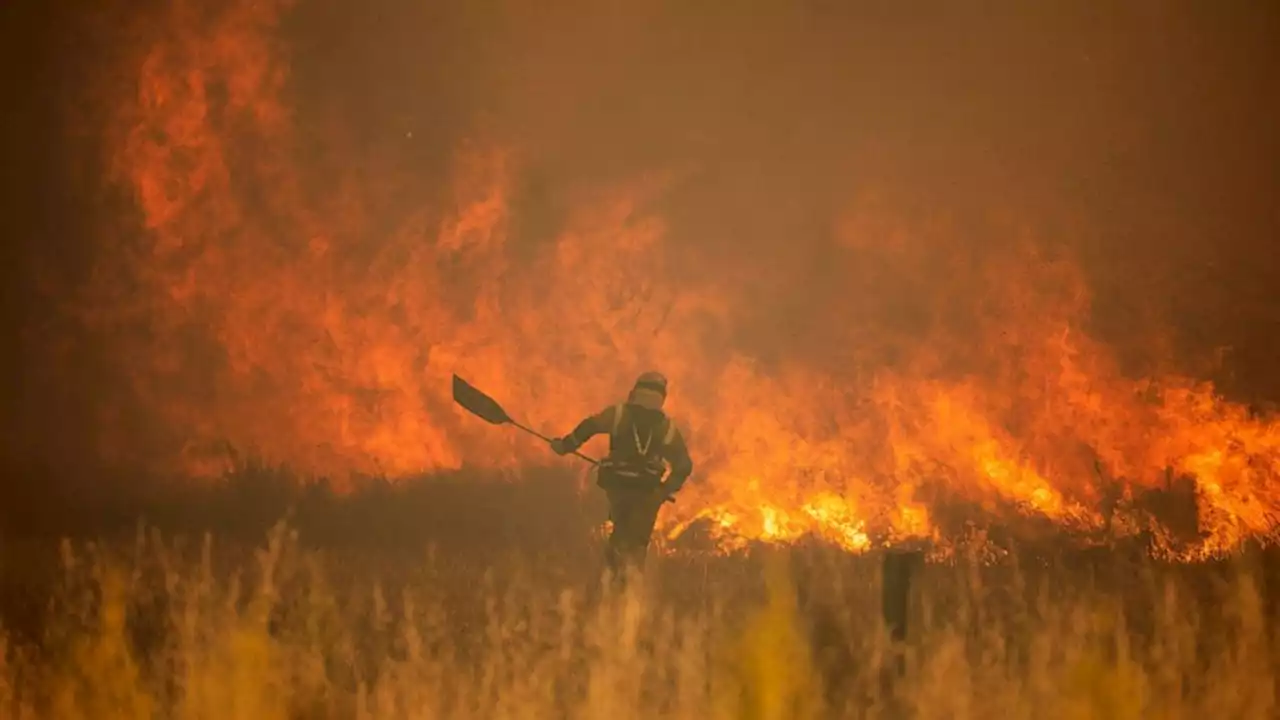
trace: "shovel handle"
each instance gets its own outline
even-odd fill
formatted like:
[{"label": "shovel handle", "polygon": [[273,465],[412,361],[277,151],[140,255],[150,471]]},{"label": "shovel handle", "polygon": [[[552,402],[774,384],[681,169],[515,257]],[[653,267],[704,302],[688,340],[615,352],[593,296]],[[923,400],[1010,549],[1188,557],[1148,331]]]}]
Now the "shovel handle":
[{"label": "shovel handle", "polygon": [[[511,425],[540,439],[549,444],[553,442],[553,439],[533,429],[515,421],[510,421]],[[593,465],[599,465],[600,461],[584,454],[578,451],[573,451],[571,454]]]}]

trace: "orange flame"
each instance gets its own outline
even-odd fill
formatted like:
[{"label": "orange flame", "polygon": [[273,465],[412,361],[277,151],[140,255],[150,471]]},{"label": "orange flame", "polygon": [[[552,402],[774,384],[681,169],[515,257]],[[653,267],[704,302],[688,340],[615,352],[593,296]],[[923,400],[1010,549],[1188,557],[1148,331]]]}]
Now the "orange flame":
[{"label": "orange flame", "polygon": [[[288,101],[288,56],[276,39],[282,3],[229,2],[214,14],[178,2],[136,69],[137,94],[124,100],[107,140],[115,181],[130,189],[141,219],[129,240],[104,248],[92,319],[112,333],[143,405],[183,443],[179,463],[190,472],[217,472],[220,440],[311,473],[412,475],[471,466],[504,469],[557,461],[526,438],[485,427],[451,405],[447,377],[456,370],[534,426],[561,433],[596,406],[614,402],[637,372],[658,367],[672,378],[671,410],[688,432],[698,467],[686,497],[662,518],[668,538],[703,520],[725,548],[749,540],[789,542],[812,534],[858,551],[883,538],[939,537],[940,498],[1008,509],[1083,534],[1153,528],[1135,500],[1144,489],[1163,488],[1170,473],[1195,480],[1204,536],[1178,551],[1208,554],[1276,533],[1280,491],[1280,426],[1218,396],[1211,385],[1168,373],[1145,380],[1124,376],[1111,352],[1087,333],[1088,293],[1072,264],[1046,258],[1032,243],[992,241],[992,251],[968,257],[945,253],[946,227],[899,221],[889,204],[864,198],[849,205],[823,269],[840,278],[805,308],[823,329],[826,347],[765,359],[747,342],[757,290],[777,267],[731,271],[709,260],[697,268],[701,284],[681,283],[667,223],[653,207],[671,180],[661,174],[581,192],[554,239],[540,245],[517,237],[512,197],[522,167],[514,148],[480,142],[458,150],[448,194],[354,150],[327,122],[300,123]],[[1109,486],[1119,488],[1117,509],[1106,510]],[[111,437],[113,449],[129,448],[128,438]]]}]

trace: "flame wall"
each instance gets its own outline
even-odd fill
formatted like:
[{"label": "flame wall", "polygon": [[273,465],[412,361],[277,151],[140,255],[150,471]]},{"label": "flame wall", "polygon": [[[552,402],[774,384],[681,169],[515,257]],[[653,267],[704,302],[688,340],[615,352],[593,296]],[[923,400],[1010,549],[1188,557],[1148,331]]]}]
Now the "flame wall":
[{"label": "flame wall", "polygon": [[[1126,331],[1145,349],[1137,366],[1098,336],[1071,225],[1032,222],[999,163],[937,143],[916,148],[928,174],[952,176],[921,189],[885,143],[909,143],[929,107],[896,109],[844,137],[830,97],[855,94],[869,117],[895,84],[936,76],[941,89],[958,73],[944,63],[864,72],[859,88],[845,87],[831,68],[834,39],[783,47],[822,25],[802,12],[769,8],[774,31],[730,53],[712,33],[696,66],[666,65],[662,48],[689,47],[691,30],[634,37],[634,29],[675,12],[659,4],[620,6],[608,14],[569,4],[536,12],[513,3],[406,12],[418,23],[487,24],[500,52],[414,42],[409,26],[369,12],[334,23],[329,5],[235,1],[206,5],[183,0],[138,20],[100,88],[110,117],[102,136],[109,182],[123,193],[132,217],[111,216],[78,312],[106,343],[129,393],[102,401],[100,450],[128,462],[167,463],[190,474],[220,471],[228,444],[316,474],[381,473],[401,477],[465,467],[512,468],[556,461],[528,438],[482,425],[450,404],[448,378],[457,371],[532,425],[555,434],[620,396],[638,372],[659,368],[672,379],[671,410],[689,435],[698,469],[685,500],[663,519],[671,533],[705,517],[727,538],[789,539],[813,532],[856,549],[882,536],[930,536],[940,497],[1018,511],[1083,533],[1148,524],[1134,509],[1128,525],[1112,523],[1107,507],[1178,476],[1194,477],[1206,536],[1193,550],[1220,549],[1276,530],[1280,437],[1274,417],[1254,417],[1203,382],[1172,371],[1158,331]],[[1004,135],[1028,152],[1062,153],[1047,125],[1036,133]],[[590,23],[571,47],[555,44],[557,23]],[[406,100],[427,80],[450,89],[437,99]],[[702,28],[749,21],[711,15],[685,19]],[[755,122],[721,117],[725,107],[759,110]],[[960,94],[931,100],[951,108],[964,120],[966,99]],[[785,71],[788,60],[816,70],[801,84]],[[141,409],[142,424],[125,422],[124,406]],[[951,212],[959,197],[982,212]],[[921,41],[947,32],[926,22]],[[642,102],[646,92],[679,110]],[[403,74],[373,84],[379,71]]]}]

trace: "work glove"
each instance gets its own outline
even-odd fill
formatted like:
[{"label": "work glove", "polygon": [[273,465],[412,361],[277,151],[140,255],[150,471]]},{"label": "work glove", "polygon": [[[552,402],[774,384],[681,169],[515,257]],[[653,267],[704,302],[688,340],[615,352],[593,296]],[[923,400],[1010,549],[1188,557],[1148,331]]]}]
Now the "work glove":
[{"label": "work glove", "polygon": [[550,447],[556,454],[562,456],[570,453],[573,449],[568,438],[557,438],[550,441]]}]

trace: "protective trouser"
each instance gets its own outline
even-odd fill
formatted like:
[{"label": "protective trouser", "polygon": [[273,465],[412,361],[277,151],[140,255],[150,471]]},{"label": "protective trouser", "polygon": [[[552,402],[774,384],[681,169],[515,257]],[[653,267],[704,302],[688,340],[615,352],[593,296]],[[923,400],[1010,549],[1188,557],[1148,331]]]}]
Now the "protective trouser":
[{"label": "protective trouser", "polygon": [[598,480],[600,487],[606,491],[612,528],[606,548],[606,563],[615,574],[625,566],[642,567],[663,500],[659,476],[647,468],[638,469],[606,463],[602,466]]}]

